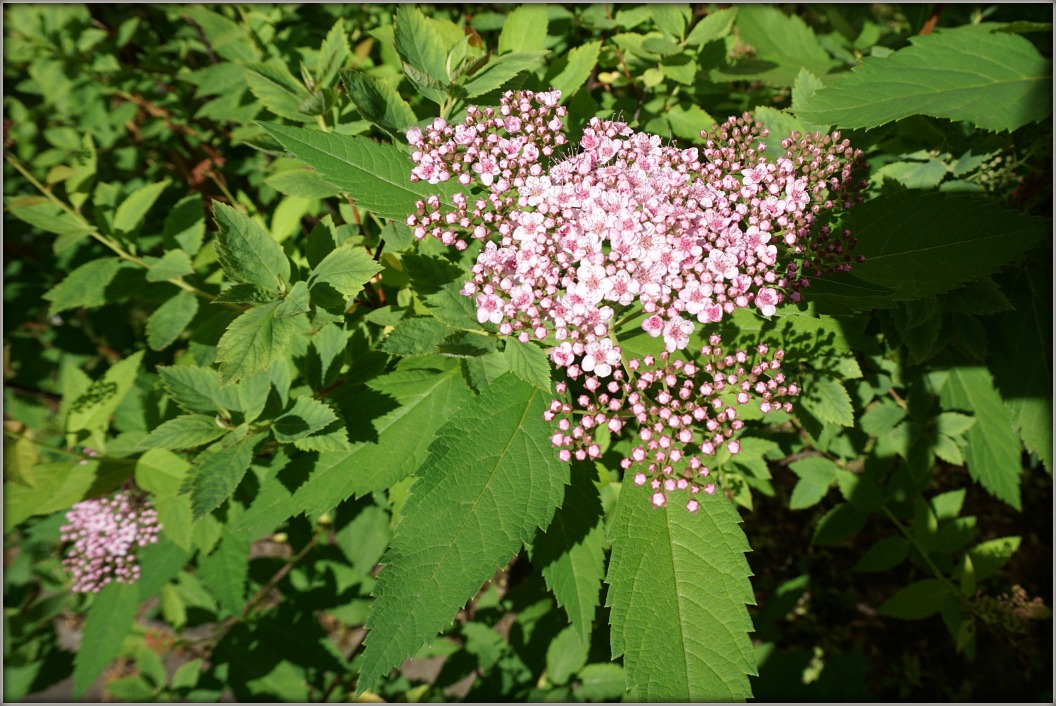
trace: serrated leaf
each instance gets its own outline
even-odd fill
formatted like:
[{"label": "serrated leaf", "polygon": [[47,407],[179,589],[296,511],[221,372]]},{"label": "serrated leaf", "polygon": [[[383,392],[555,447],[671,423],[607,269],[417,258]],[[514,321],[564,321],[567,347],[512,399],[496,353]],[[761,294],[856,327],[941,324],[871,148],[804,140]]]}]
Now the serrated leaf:
[{"label": "serrated leaf", "polygon": [[546,5],[520,5],[506,15],[498,40],[498,54],[505,54],[516,52],[544,51],[545,47],[549,21],[548,9]]},{"label": "serrated leaf", "polygon": [[177,449],[186,449],[206,444],[226,434],[229,430],[218,425],[216,418],[203,415],[182,415],[165,422],[151,431],[138,445],[142,448]]},{"label": "serrated leaf", "polygon": [[248,537],[232,533],[226,533],[221,541],[212,553],[198,559],[198,575],[204,584],[217,599],[221,607],[229,614],[239,614],[245,603],[245,586],[248,575],[250,542]]},{"label": "serrated leaf", "polygon": [[948,582],[940,579],[925,579],[913,583],[902,589],[877,609],[879,614],[907,620],[923,619],[938,612],[951,596],[951,589]]},{"label": "serrated leaf", "polygon": [[496,570],[502,567],[538,529],[548,526],[568,480],[568,466],[559,462],[548,441],[549,428],[542,418],[549,396],[525,382],[510,376],[497,380],[439,430],[403,511],[403,516],[384,560],[387,565],[378,578],[357,694],[362,693],[433,637]]},{"label": "serrated leaf", "polygon": [[897,536],[882,539],[871,546],[852,568],[852,571],[863,572],[877,572],[886,570],[898,565],[907,557],[910,544],[905,538]]},{"label": "serrated leaf", "polygon": [[329,86],[332,81],[346,62],[352,55],[348,42],[348,37],[344,29],[344,19],[339,17],[324,39],[320,47],[318,63],[315,74],[317,83],[322,86]]},{"label": "serrated leaf", "polygon": [[170,250],[162,257],[152,264],[146,274],[146,281],[151,282],[158,282],[176,278],[193,273],[194,269],[189,254],[182,250]]},{"label": "serrated leaf", "polygon": [[[310,473],[306,481],[293,491],[281,483],[274,483],[267,486],[239,522],[238,531],[254,534],[270,531],[286,518],[301,513],[316,515],[328,510],[352,495],[361,496],[371,492],[385,489],[415,471],[425,459],[435,431],[457,411],[463,408],[473,397],[456,369],[446,371],[424,370],[397,371],[372,380],[367,389],[356,393],[354,406],[343,409],[349,427],[355,434],[351,450],[338,453],[321,453],[317,460],[306,462],[305,474]],[[309,437],[294,443],[298,445],[316,437]]]},{"label": "serrated leaf", "polygon": [[840,469],[831,461],[819,456],[802,459],[789,464],[789,468],[798,476],[799,480],[793,490],[789,505],[790,509],[803,509],[817,504],[828,492],[832,484],[836,482],[836,475]]},{"label": "serrated leaf", "polygon": [[1029,41],[1021,37],[1003,33],[988,33],[965,27],[910,38],[911,45],[883,58],[866,57],[863,64],[848,75],[818,91],[803,106],[797,106],[797,114],[809,120],[835,125],[842,128],[870,128],[917,114],[958,121],[967,120],[984,129],[995,131],[1013,130],[1028,123],[1041,121],[1051,114],[1052,87],[1051,62],[1042,57]]},{"label": "serrated leaf", "polygon": [[37,483],[32,469],[40,461],[40,454],[36,446],[30,439],[23,435],[12,441],[5,439],[3,450],[3,474],[4,482],[12,482],[28,488],[35,488]]},{"label": "serrated leaf", "polygon": [[427,355],[435,352],[438,345],[448,336],[457,330],[434,317],[417,317],[400,321],[382,342],[380,346],[381,351],[403,356]]},{"label": "serrated leaf", "polygon": [[341,77],[350,97],[363,117],[393,133],[415,124],[418,120],[411,107],[399,93],[386,82],[377,79],[364,71],[342,71]]},{"label": "serrated leaf", "polygon": [[222,409],[238,411],[239,407],[236,388],[222,389],[219,375],[214,369],[191,366],[170,366],[157,369],[165,389],[175,402],[186,411],[210,414],[214,414]]},{"label": "serrated leaf", "polygon": [[855,264],[854,277],[895,290],[882,298],[900,300],[919,299],[931,294],[947,291],[987,274],[1016,259],[1051,234],[1051,221],[993,207],[969,197],[910,191],[879,196],[858,206],[846,217],[845,225],[859,238],[856,252],[865,256],[865,262]]},{"label": "serrated leaf", "polygon": [[600,53],[602,41],[598,40],[580,45],[573,48],[569,51],[563,65],[555,76],[548,81],[549,86],[561,91],[561,103],[567,102],[586,82],[597,64]]},{"label": "serrated leaf", "polygon": [[270,367],[275,361],[284,358],[288,346],[298,327],[294,316],[278,317],[283,300],[257,306],[244,312],[230,324],[218,343],[217,359],[221,379],[225,387],[257,371]]},{"label": "serrated leaf", "polygon": [[151,314],[146,323],[146,330],[147,342],[151,349],[158,351],[163,350],[176,341],[194,318],[198,311],[199,306],[197,297],[189,291],[182,290],[166,301]]},{"label": "serrated leaf", "polygon": [[138,189],[127,197],[118,207],[113,218],[112,228],[119,233],[130,234],[140,226],[147,213],[170,183],[167,179],[163,181],[145,186]]},{"label": "serrated leaf", "polygon": [[72,403],[65,421],[65,429],[68,434],[84,430],[91,432],[98,439],[109,426],[110,417],[133,386],[144,352],[138,351],[109,368],[101,379],[94,381],[89,388]]},{"label": "serrated leaf", "polygon": [[246,64],[245,80],[251,92],[267,110],[280,117],[299,122],[305,120],[309,115],[302,110],[302,105],[311,97],[307,90],[289,72],[284,65],[259,63]]},{"label": "serrated leaf", "polygon": [[738,8],[736,22],[741,40],[755,47],[757,59],[767,65],[766,79],[778,85],[791,86],[801,68],[806,68],[819,77],[825,75],[836,63],[823,48],[813,30],[798,15],[787,15],[779,8],[763,5],[746,5]]},{"label": "serrated leaf", "polygon": [[985,277],[969,283],[961,288],[950,292],[941,299],[942,308],[949,311],[980,315],[984,315],[1013,310],[1015,308],[991,277]]},{"label": "serrated leaf", "polygon": [[559,607],[563,608],[572,626],[584,643],[589,643],[595,611],[600,599],[600,589],[605,570],[604,550],[605,536],[604,519],[598,491],[585,469],[578,468],[573,472],[571,485],[566,488],[564,501],[545,532],[538,532],[529,548],[529,555],[534,567],[540,570]]},{"label": "serrated leaf", "polygon": [[362,247],[356,247],[350,244],[340,246],[332,251],[312,270],[309,280],[310,286],[317,282],[326,282],[339,292],[347,297],[355,297],[362,289],[364,284],[383,269]]},{"label": "serrated leaf", "polygon": [[48,309],[49,317],[72,308],[81,307],[92,308],[101,306],[107,302],[107,289],[120,270],[134,268],[134,266],[117,258],[97,258],[86,263],[75,269],[60,282],[42,296],[51,303]]},{"label": "serrated leaf", "polygon": [[323,179],[314,170],[302,169],[293,169],[280,172],[265,179],[265,183],[284,195],[307,198],[329,198],[335,196],[339,193],[339,189]]},{"label": "serrated leaf", "polygon": [[446,79],[446,62],[447,50],[436,27],[415,5],[401,5],[397,9],[393,24],[395,48],[403,61],[438,82],[443,83]]},{"label": "serrated leaf", "polygon": [[850,427],[854,425],[853,409],[850,397],[842,383],[832,378],[822,378],[813,380],[802,394],[800,401],[806,408],[820,420],[837,424],[846,427]]},{"label": "serrated leaf", "polygon": [[308,436],[324,428],[331,423],[337,420],[336,414],[326,403],[309,397],[298,397],[290,409],[274,420],[272,428],[275,439],[282,443],[288,443]]},{"label": "serrated leaf", "polygon": [[277,294],[273,291],[254,284],[239,283],[228,287],[222,291],[213,299],[213,303],[263,304],[276,301]]},{"label": "serrated leaf", "polygon": [[415,212],[417,202],[437,193],[444,205],[455,208],[450,196],[459,189],[450,183],[434,185],[423,182],[411,183],[410,178],[412,162],[392,144],[380,144],[363,137],[321,132],[269,123],[261,123],[262,127],[298,158],[318,171],[323,178],[356,200],[357,205],[373,212],[381,217],[403,221],[410,214]]},{"label": "serrated leaf", "polygon": [[1020,511],[1020,479],[1021,467],[1019,438],[1013,425],[1011,416],[994,385],[990,372],[985,367],[958,367],[950,370],[949,378],[940,395],[944,409],[958,409],[973,412],[977,421],[966,432],[967,447],[965,453],[968,469],[972,477],[992,495]]},{"label": "serrated leaf", "polygon": [[550,360],[544,351],[538,346],[530,343],[524,344],[510,337],[506,343],[504,354],[509,370],[522,379],[543,390],[551,391],[551,371]]},{"label": "serrated leaf", "polygon": [[81,698],[94,681],[112,661],[118,657],[123,641],[132,628],[139,605],[139,585],[114,582],[103,588],[96,596],[86,615],[81,644],[90,645],[92,649],[79,649],[74,657],[73,692],[75,698]]},{"label": "serrated leaf", "polygon": [[752,692],[747,675],[756,673],[754,652],[748,634],[753,627],[745,604],[754,604],[749,567],[744,555],[749,549],[736,508],[721,493],[711,497],[703,496],[697,513],[691,515],[680,502],[656,509],[650,499],[650,488],[627,483],[622,486],[610,531],[612,551],[607,579],[613,656],[623,655],[628,681],[640,701],[727,701],[748,699]]},{"label": "serrated leaf", "polygon": [[200,454],[195,461],[194,469],[187,484],[190,491],[193,518],[197,519],[217,508],[234,492],[251,464],[254,454],[253,449],[259,439],[258,435],[250,435],[228,448],[221,442],[215,443]]},{"label": "serrated leaf", "polygon": [[226,276],[236,282],[256,285],[269,290],[280,290],[290,279],[290,263],[280,245],[274,240],[254,221],[230,206],[214,201],[214,214],[219,231],[215,244],[217,256]]},{"label": "serrated leaf", "polygon": [[497,89],[523,71],[534,69],[542,64],[547,54],[544,50],[543,51],[517,52],[496,57],[474,74],[462,87],[465,97],[473,98]]}]

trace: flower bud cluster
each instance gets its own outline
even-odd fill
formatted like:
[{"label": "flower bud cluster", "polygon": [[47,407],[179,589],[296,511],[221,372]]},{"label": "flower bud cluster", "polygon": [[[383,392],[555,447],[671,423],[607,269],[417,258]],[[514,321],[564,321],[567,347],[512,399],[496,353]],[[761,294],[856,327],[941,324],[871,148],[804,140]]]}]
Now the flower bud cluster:
[{"label": "flower bud cluster", "polygon": [[672,492],[687,491],[686,509],[693,513],[699,508],[698,493],[714,494],[715,484],[709,481],[709,461],[723,445],[731,455],[740,452],[740,442],[733,437],[744,425],[737,410],[755,401],[763,412],[792,411],[789,399],[799,393],[798,385],[787,382],[780,369],[783,350],[770,351],[764,343],[756,348],[754,361],[746,351],[724,352],[718,335],[711,335],[708,342],[690,362],[672,358],[667,352],[628,361],[627,370],[617,369],[607,383],[594,375],[585,375],[572,393],[567,382],[558,383],[557,391],[568,399],[554,399],[543,417],[556,423],[557,430],[551,439],[562,461],[600,457],[602,449],[596,434],[602,429],[617,435],[631,429],[636,441],[620,465],[636,485],[650,484],[654,506],[663,507]]},{"label": "flower bud cluster", "polygon": [[150,504],[147,495],[127,482],[121,489],[109,497],[86,500],[75,504],[66,515],[67,523],[60,529],[61,541],[72,543],[62,564],[73,576],[72,590],[79,592],[97,592],[113,581],[130,584],[136,582],[140,576],[140,568],[136,559],[136,549],[157,542],[161,528],[156,512]]}]

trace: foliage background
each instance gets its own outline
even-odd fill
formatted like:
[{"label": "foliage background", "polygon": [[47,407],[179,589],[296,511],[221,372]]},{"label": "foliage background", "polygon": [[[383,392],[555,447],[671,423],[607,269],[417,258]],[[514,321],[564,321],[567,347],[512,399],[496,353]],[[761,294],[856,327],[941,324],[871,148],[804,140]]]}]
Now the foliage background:
[{"label": "foliage background", "polygon": [[[432,372],[412,362],[425,330],[385,336],[403,321],[444,321],[443,285],[460,277],[459,262],[375,215],[400,218],[400,205],[360,190],[358,209],[283,148],[282,131],[300,128],[402,143],[400,128],[465,105],[404,66],[393,32],[394,5],[7,6],[4,11],[4,329],[5,701],[57,688],[127,700],[216,699],[336,700],[354,694],[377,564],[392,537],[410,486],[400,469],[421,464],[434,431],[473,396],[456,357]],[[769,325],[742,319],[727,335],[771,335],[784,342],[806,387],[831,393],[802,403],[789,427],[775,429],[724,478],[743,516],[756,606],[750,606],[759,674],[750,683],[757,700],[1051,700],[1052,622],[1030,599],[1052,606],[1051,359],[1051,5],[837,5],[833,6],[425,6],[424,14],[468,41],[466,67],[486,51],[522,57],[459,80],[484,105],[503,87],[564,88],[572,135],[589,117],[621,114],[636,127],[690,144],[716,119],[751,110],[775,132],[837,126],[868,154],[874,182],[855,220],[863,246],[895,231],[909,247],[871,259],[854,282],[820,282],[801,316],[788,312]],[[623,697],[624,668],[612,659],[602,574],[573,629],[529,552],[521,551],[404,670],[381,680],[370,693],[388,700],[611,700]],[[312,331],[333,322],[341,333],[307,342],[306,328],[284,328],[292,373],[220,400],[234,415],[231,446],[206,458],[221,470],[237,455],[252,469],[217,492],[178,493],[197,455],[140,443],[163,423],[195,406],[180,398],[178,375],[220,360],[221,376],[239,376],[241,342],[221,338],[248,299],[207,305],[246,264],[217,232],[253,244],[261,234],[281,247],[245,284],[253,286],[290,264],[333,285],[346,300],[328,311],[313,288]],[[132,473],[166,511],[167,541],[143,557],[146,580],[89,598],[68,593],[57,532],[71,503],[107,490]],[[913,46],[956,72],[979,68],[999,41],[1023,54],[1003,54],[1034,92],[959,100],[954,78],[928,86],[928,101],[898,100],[911,92],[866,73],[889,61],[921,66]],[[398,408],[416,411],[358,462],[375,474],[347,480],[339,467],[295,508],[261,509],[275,478],[330,470],[312,466],[311,445],[362,443],[364,430]],[[923,599],[890,602],[903,588],[951,580],[970,608],[948,611]],[[613,518],[619,476],[574,466],[573,478],[592,478],[606,522]],[[337,244],[349,245],[348,282],[318,268]],[[605,524],[569,528],[603,561]],[[866,478],[879,466],[883,493],[864,497],[848,477]]]}]

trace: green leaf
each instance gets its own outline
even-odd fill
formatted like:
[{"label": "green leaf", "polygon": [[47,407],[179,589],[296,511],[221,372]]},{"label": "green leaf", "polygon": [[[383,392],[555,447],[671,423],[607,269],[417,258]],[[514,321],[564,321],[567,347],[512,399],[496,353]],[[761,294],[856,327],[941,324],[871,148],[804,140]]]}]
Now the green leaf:
[{"label": "green leaf", "polygon": [[223,290],[214,298],[213,303],[265,304],[276,301],[277,293],[273,290],[266,289],[257,285],[241,283],[230,286]]},{"label": "green leaf", "polygon": [[221,607],[229,614],[239,614],[246,602],[245,587],[248,575],[249,563],[250,539],[246,536],[228,532],[212,553],[198,559],[198,575],[204,584],[217,599]]},{"label": "green leaf", "polygon": [[656,4],[651,6],[651,12],[654,23],[663,33],[676,42],[682,42],[688,22],[692,16],[692,10],[688,4]]},{"label": "green leaf", "polygon": [[941,392],[941,399],[944,409],[959,409],[974,413],[977,421],[966,432],[967,445],[965,456],[970,475],[991,494],[1021,511],[1020,490],[1021,461],[1020,456],[1020,441],[1012,422],[1012,418],[995,387],[989,370],[983,367],[958,367],[950,370],[949,377]]},{"label": "green leaf", "polygon": [[415,124],[418,120],[411,107],[399,93],[386,82],[375,78],[371,75],[362,71],[342,71],[341,77],[349,96],[363,117],[393,133]]},{"label": "green leaf", "polygon": [[157,183],[150,184],[137,190],[127,197],[117,208],[112,225],[115,232],[126,234],[130,234],[140,226],[147,213],[170,183],[167,179]]},{"label": "green leaf", "polygon": [[353,198],[359,206],[375,213],[380,217],[403,221],[410,214],[415,212],[417,202],[437,193],[444,205],[454,208],[450,195],[457,191],[457,185],[448,184],[430,185],[425,182],[412,183],[409,178],[413,162],[393,145],[377,143],[363,137],[322,132],[262,122],[262,127],[298,158],[318,171],[323,178]]},{"label": "green leaf", "polygon": [[163,387],[175,403],[188,412],[196,413],[214,414],[222,409],[236,411],[240,409],[236,388],[221,388],[220,376],[215,369],[190,366],[170,366],[157,368]]},{"label": "green leaf", "polygon": [[146,323],[146,330],[147,342],[151,349],[158,351],[163,350],[175,342],[192,321],[197,313],[199,306],[197,297],[189,291],[182,290],[166,301],[151,314]]},{"label": "green leaf", "polygon": [[852,571],[863,572],[878,572],[892,568],[904,561],[908,554],[910,544],[906,539],[900,536],[883,538],[871,546],[852,568]]},{"label": "green leaf", "polygon": [[163,240],[169,247],[178,246],[190,256],[194,256],[201,247],[205,233],[205,221],[201,195],[193,194],[178,201],[169,212],[164,223]]},{"label": "green leaf", "polygon": [[745,5],[738,8],[736,20],[741,40],[753,46],[758,60],[772,67],[766,73],[766,79],[778,85],[792,86],[801,68],[806,68],[818,77],[826,74],[836,63],[824,49],[812,29],[797,15],[787,15],[779,8],[763,5]]},{"label": "green leaf", "polygon": [[337,415],[326,403],[309,397],[298,397],[290,409],[276,419],[273,424],[272,429],[275,439],[282,443],[288,443],[308,436],[324,428],[337,419]]},{"label": "green leaf", "polygon": [[545,531],[537,533],[529,548],[529,555],[534,567],[540,569],[546,583],[567,615],[572,626],[584,643],[589,643],[596,608],[599,602],[601,582],[605,571],[604,547],[605,541],[604,519],[598,491],[585,469],[577,467],[572,474],[572,484],[566,489],[564,502]]},{"label": "green leaf", "polygon": [[354,494],[358,496],[385,489],[415,471],[427,456],[427,450],[437,429],[473,398],[456,368],[455,368],[441,372],[426,369],[398,371],[377,378],[368,383],[367,390],[356,391],[354,406],[342,409],[355,439],[349,451],[321,453],[317,460],[306,461],[308,479],[293,492],[281,483],[273,483],[262,489],[261,494],[239,522],[237,531],[255,534],[270,531],[286,518],[302,512],[313,516],[327,511]]},{"label": "green leaf", "polygon": [[712,497],[702,496],[698,513],[689,513],[680,501],[658,509],[651,504],[649,487],[623,484],[610,530],[612,550],[607,581],[613,657],[623,654],[629,685],[635,687],[638,701],[727,701],[748,699],[752,692],[747,675],[756,673],[754,652],[748,634],[753,627],[745,604],[755,604],[749,578],[751,572],[744,555],[749,549],[736,508],[721,492]]},{"label": "green leaf", "polygon": [[158,282],[176,278],[193,273],[194,269],[188,254],[182,250],[169,250],[164,256],[153,263],[146,273],[146,281],[151,282]]},{"label": "green leaf", "polygon": [[970,416],[954,412],[945,412],[938,415],[935,419],[935,427],[938,432],[944,434],[951,436],[958,436],[963,434],[974,425],[976,421],[975,417]]},{"label": "green leaf", "polygon": [[729,8],[711,11],[695,25],[686,38],[686,44],[690,46],[702,46],[714,40],[723,38],[729,35],[737,15],[738,7]]},{"label": "green leaf", "polygon": [[439,430],[403,511],[403,516],[384,560],[387,566],[378,579],[357,694],[365,691],[439,632],[497,569],[502,567],[539,528],[546,527],[562,497],[568,478],[568,465],[559,463],[548,441],[549,425],[541,417],[548,403],[548,395],[513,376],[505,376],[487,388]]},{"label": "green leaf", "polygon": [[[62,240],[67,247],[89,235],[95,229],[90,225],[78,219],[43,196],[30,196],[13,199],[5,198],[5,206],[11,214],[23,221],[48,232],[63,236]],[[58,241],[55,248],[58,252]]]},{"label": "green leaf", "polygon": [[789,468],[798,476],[799,480],[793,490],[789,505],[790,509],[803,509],[817,504],[828,492],[832,484],[836,482],[836,475],[840,469],[831,461],[819,456],[815,456],[802,459],[789,464]]},{"label": "green leaf", "polygon": [[309,280],[310,285],[319,282],[326,282],[339,292],[347,297],[355,297],[362,289],[363,285],[383,269],[363,248],[347,244],[339,247],[332,251],[312,270]]},{"label": "green leaf", "polygon": [[586,664],[588,656],[589,640],[584,640],[574,627],[568,627],[560,632],[550,643],[546,654],[547,676],[552,684],[563,685]]},{"label": "green leaf", "polygon": [[258,435],[250,435],[232,446],[227,447],[221,442],[215,443],[200,454],[195,461],[194,470],[187,483],[190,491],[193,518],[197,519],[217,508],[234,492],[251,464],[254,454],[253,449],[259,439]]},{"label": "green leaf", "polygon": [[561,91],[563,103],[573,96],[586,82],[597,64],[600,53],[602,42],[598,41],[588,42],[571,49],[561,63],[555,63],[555,67],[560,69],[547,83],[553,88]]},{"label": "green leaf", "polygon": [[472,98],[500,88],[507,82],[521,72],[536,68],[541,65],[548,53],[544,51],[531,51],[506,54],[493,59],[469,79],[462,87],[466,98]]},{"label": "green leaf", "polygon": [[902,589],[877,609],[879,614],[907,620],[913,620],[926,618],[938,612],[952,595],[949,582],[938,579],[925,579],[913,583]]},{"label": "green leaf", "polygon": [[28,488],[36,488],[36,482],[32,469],[40,461],[40,453],[33,441],[25,436],[20,436],[12,441],[5,438],[3,450],[3,467],[4,481],[18,484]]},{"label": "green leaf", "polygon": [[981,581],[997,574],[1001,568],[1012,556],[1018,549],[1021,543],[1021,538],[1017,536],[1008,536],[981,543],[969,550],[968,555],[971,559],[977,581]]},{"label": "green leaf", "polygon": [[958,121],[967,120],[984,129],[995,131],[1013,130],[1029,123],[1042,121],[1051,114],[1052,89],[1051,62],[1042,57],[1029,41],[1019,36],[1003,33],[988,33],[965,27],[910,38],[911,45],[883,58],[866,57],[863,64],[848,75],[816,92],[805,104],[796,107],[797,115],[811,121],[837,125],[841,128],[871,128],[917,114]]},{"label": "green leaf", "polygon": [[352,55],[348,42],[348,38],[344,28],[344,18],[338,18],[324,39],[320,48],[318,62],[315,74],[317,84],[321,86],[329,86],[331,82]]},{"label": "green leaf", "polygon": [[[101,437],[109,425],[110,417],[133,386],[144,352],[138,351],[109,368],[101,379],[94,381],[89,388],[72,403],[65,424],[66,433],[73,433],[84,430],[91,432],[97,437]],[[102,446],[101,439],[97,439],[97,445]]]},{"label": "green leaf", "polygon": [[73,687],[74,697],[79,699],[109,664],[118,657],[124,640],[131,630],[139,605],[139,587],[135,584],[126,584],[114,582],[103,588],[96,596],[86,615],[81,644],[91,648],[78,650],[74,658]]},{"label": "green leaf", "polygon": [[417,317],[401,320],[381,343],[380,349],[385,352],[403,356],[427,355],[435,352],[438,345],[456,330],[447,324],[433,317]]},{"label": "green leaf", "polygon": [[267,110],[280,117],[299,122],[307,119],[308,113],[301,109],[311,96],[305,87],[294,78],[285,65],[276,61],[272,63],[250,63],[246,65],[245,80],[251,92]]},{"label": "green leaf", "polygon": [[506,15],[498,41],[498,51],[499,55],[514,52],[527,52],[542,51],[546,49],[546,40],[549,22],[549,13],[546,5],[538,4],[534,5],[520,5]]},{"label": "green leaf", "polygon": [[189,497],[180,494],[180,490],[192,466],[181,457],[164,449],[154,448],[148,450],[136,461],[135,476],[136,484],[144,490],[154,495],[153,503],[164,535],[170,539],[173,543],[186,551],[191,551],[192,527],[192,515]]},{"label": "green leaf", "polygon": [[280,172],[265,179],[265,183],[284,195],[308,198],[329,198],[335,196],[339,193],[339,189],[325,181],[314,170],[302,169],[293,169]]},{"label": "green leaf", "polygon": [[830,378],[817,378],[807,386],[802,395],[800,401],[806,408],[820,420],[837,424],[846,427],[850,427],[854,425],[853,409],[850,397],[840,381]]},{"label": "green leaf", "polygon": [[283,300],[257,306],[242,313],[229,326],[219,341],[216,360],[220,365],[220,376],[225,387],[259,370],[269,368],[275,361],[283,359],[293,336],[298,329],[296,314],[301,312],[293,311],[292,315],[280,316],[292,307]]},{"label": "green leaf", "polygon": [[219,426],[215,417],[193,414],[180,416],[165,422],[151,431],[138,445],[142,448],[175,449],[186,449],[206,444],[226,434],[230,429]]},{"label": "green leaf", "polygon": [[868,518],[868,514],[857,510],[851,503],[842,503],[835,506],[820,519],[814,533],[812,544],[821,546],[837,544],[852,537],[860,531]]},{"label": "green leaf", "polygon": [[878,406],[864,413],[859,420],[859,428],[865,433],[875,437],[884,436],[895,428],[906,416],[906,411],[893,402],[885,401]]},{"label": "green leaf", "polygon": [[504,355],[509,370],[522,379],[545,391],[551,391],[551,368],[549,359],[545,352],[538,346],[530,343],[524,345],[515,339],[511,338],[507,340]]},{"label": "green leaf", "polygon": [[[397,9],[394,20],[394,39],[396,51],[405,63],[405,72],[408,65],[425,79],[424,83],[437,86],[422,92],[426,97],[436,102],[443,100],[445,93],[438,89],[445,85],[448,77],[446,67],[447,48],[432,21],[426,18],[415,5],[400,5]],[[408,75],[412,75],[412,71],[407,71]]]},{"label": "green leaf", "polygon": [[214,201],[214,214],[219,231],[215,243],[218,258],[226,276],[235,282],[253,284],[272,291],[283,289],[290,280],[290,263],[280,245],[275,241],[254,221],[230,206]]},{"label": "green leaf", "polygon": [[76,268],[60,282],[42,296],[51,303],[48,310],[49,317],[71,308],[81,307],[92,308],[101,306],[107,302],[107,288],[121,269],[130,269],[134,267],[131,263],[123,262],[117,258],[99,258],[90,261]]},{"label": "green leaf", "polygon": [[904,161],[889,163],[874,172],[871,176],[877,184],[882,184],[885,179],[892,179],[911,189],[931,189],[937,186],[945,177],[948,171],[948,166],[940,159],[931,159],[926,161]]},{"label": "green leaf", "polygon": [[577,680],[578,684],[575,688],[577,694],[585,700],[594,702],[619,701],[626,691],[627,677],[622,665],[611,663],[604,663],[588,664],[579,672]]}]

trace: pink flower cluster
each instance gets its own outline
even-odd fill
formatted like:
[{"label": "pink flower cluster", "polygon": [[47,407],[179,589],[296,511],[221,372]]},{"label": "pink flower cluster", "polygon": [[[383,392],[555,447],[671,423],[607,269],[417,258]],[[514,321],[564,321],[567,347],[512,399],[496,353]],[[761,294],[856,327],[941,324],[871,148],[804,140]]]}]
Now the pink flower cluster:
[{"label": "pink flower cluster", "polygon": [[711,473],[707,463],[723,444],[732,455],[739,452],[741,443],[732,437],[745,425],[738,417],[738,408],[757,400],[763,412],[792,411],[788,398],[799,394],[798,386],[786,382],[780,367],[783,351],[777,350],[768,360],[769,348],[763,343],[756,348],[757,359],[751,362],[746,351],[723,352],[719,336],[714,333],[690,362],[672,358],[667,352],[661,353],[659,362],[652,356],[628,360],[627,370],[617,369],[608,383],[591,374],[571,384],[579,386],[578,393],[570,393],[568,381],[557,384],[557,393],[570,396],[575,405],[561,399],[554,400],[543,417],[558,424],[551,440],[563,461],[600,457],[602,448],[594,435],[602,428],[619,435],[631,421],[635,423],[638,442],[620,464],[637,485],[650,484],[654,506],[665,506],[669,492],[688,491],[687,511],[696,512],[700,503],[693,497],[701,491],[713,494],[716,486],[706,480]]},{"label": "pink flower cluster", "polygon": [[[680,149],[618,121],[590,120],[575,152],[558,157],[554,149],[564,144],[559,93],[505,93],[498,109],[469,107],[465,121],[453,126],[438,118],[429,128],[408,130],[415,165],[411,178],[437,184],[453,179],[467,189],[444,203],[438,194],[421,201],[407,220],[417,238],[434,237],[461,250],[475,240],[483,243],[463,293],[475,300],[478,322],[496,324],[501,335],[551,342],[550,358],[568,377],[557,389],[576,404],[555,400],[546,415],[559,426],[552,440],[563,460],[601,455],[594,433],[601,426],[616,434],[633,420],[640,442],[622,463],[638,485],[651,484],[654,505],[664,506],[671,491],[688,490],[690,512],[700,505],[693,495],[714,492],[705,462],[723,443],[732,454],[740,449],[733,435],[743,426],[736,409],[755,398],[764,412],[792,407],[785,399],[799,392],[778,370],[783,352],[759,347],[753,364],[743,350],[724,355],[714,334],[696,359],[673,355],[703,340],[713,326],[738,309],[752,307],[769,317],[786,298],[797,302],[812,276],[850,269],[855,242],[850,232],[831,227],[834,217],[861,200],[863,155],[838,134],[794,134],[780,143],[785,155],[770,160],[761,141],[768,133],[748,113],[703,132],[704,148]],[[659,363],[650,356],[625,362],[612,322],[619,315],[642,319],[642,330],[665,343]]]},{"label": "pink flower cluster", "polygon": [[75,504],[66,515],[67,523],[60,529],[62,541],[72,543],[63,562],[64,567],[73,575],[73,592],[97,592],[113,581],[131,584],[140,578],[140,570],[135,553],[138,548],[156,542],[161,529],[156,512],[151,506],[145,493],[128,483],[108,498],[86,500]]}]

